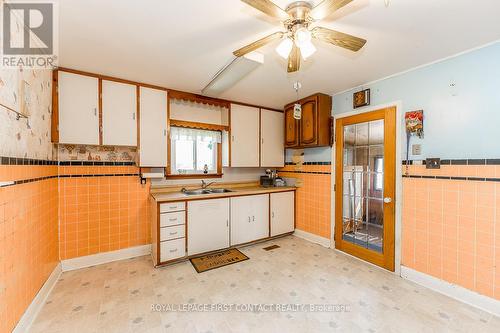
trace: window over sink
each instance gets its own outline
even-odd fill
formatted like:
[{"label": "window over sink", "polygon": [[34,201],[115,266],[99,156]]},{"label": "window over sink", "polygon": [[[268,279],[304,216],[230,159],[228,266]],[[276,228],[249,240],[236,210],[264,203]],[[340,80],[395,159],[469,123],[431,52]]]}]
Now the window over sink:
[{"label": "window over sink", "polygon": [[220,153],[222,140],[220,131],[171,126],[170,131],[170,149],[171,161],[170,174],[175,176],[204,175],[219,175],[221,168]]}]

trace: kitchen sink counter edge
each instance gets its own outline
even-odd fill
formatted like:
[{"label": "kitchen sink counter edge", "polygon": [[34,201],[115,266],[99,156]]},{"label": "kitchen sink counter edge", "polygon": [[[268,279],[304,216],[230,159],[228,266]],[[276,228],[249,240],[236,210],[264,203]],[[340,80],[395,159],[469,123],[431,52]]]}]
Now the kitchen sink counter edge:
[{"label": "kitchen sink counter edge", "polygon": [[220,193],[216,193],[193,195],[187,195],[181,192],[180,186],[177,190],[168,189],[163,192],[161,188],[153,189],[152,188],[151,195],[155,201],[160,203],[163,202],[184,201],[204,199],[223,198],[238,196],[249,195],[284,192],[290,191],[294,191],[298,188],[289,186],[279,187],[265,187],[257,185],[247,185],[239,186],[231,185],[231,186],[220,184],[213,187],[218,188],[224,187],[231,191],[230,192]]}]

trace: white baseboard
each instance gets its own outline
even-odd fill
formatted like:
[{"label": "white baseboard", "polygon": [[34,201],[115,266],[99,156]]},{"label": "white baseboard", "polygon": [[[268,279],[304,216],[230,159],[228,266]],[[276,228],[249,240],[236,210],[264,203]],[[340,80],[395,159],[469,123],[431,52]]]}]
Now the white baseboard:
[{"label": "white baseboard", "polygon": [[57,282],[62,271],[60,263],[59,262],[50,275],[28,307],[14,329],[12,333],[20,333],[27,332],[45,303],[52,290]]},{"label": "white baseboard", "polygon": [[453,298],[462,302],[478,308],[500,317],[500,301],[494,299],[480,294],[465,288],[417,271],[401,265],[401,277],[402,277],[425,287]]},{"label": "white baseboard", "polygon": [[330,248],[331,244],[330,240],[326,238],[307,232],[297,229],[296,228],[293,235],[306,240],[320,245],[325,247]]},{"label": "white baseboard", "polygon": [[121,260],[147,255],[151,253],[151,244],[139,246],[114,251],[95,254],[86,256],[63,260],[61,262],[63,272],[79,269],[111,262]]}]

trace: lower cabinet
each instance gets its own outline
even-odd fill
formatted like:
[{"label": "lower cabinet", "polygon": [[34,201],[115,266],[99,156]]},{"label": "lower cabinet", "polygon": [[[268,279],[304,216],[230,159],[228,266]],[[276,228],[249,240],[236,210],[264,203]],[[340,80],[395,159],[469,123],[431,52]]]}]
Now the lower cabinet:
[{"label": "lower cabinet", "polygon": [[269,194],[264,194],[262,195],[244,196],[231,198],[231,246],[245,243],[269,237]]},{"label": "lower cabinet", "polygon": [[293,232],[295,228],[295,201],[294,192],[284,192],[280,193],[274,193],[270,194],[270,209],[271,221],[270,226],[271,228],[270,233],[271,237],[274,236],[284,234],[289,232]]},{"label": "lower cabinet", "polygon": [[251,195],[235,197],[164,203],[157,204],[152,198],[151,202],[151,210],[153,253],[153,257],[156,266],[206,252],[225,249],[229,247],[288,233],[294,231],[295,208],[294,191],[276,193]]},{"label": "lower cabinet", "polygon": [[213,199],[194,201],[188,202],[188,255],[192,255],[215,250],[226,248],[230,246],[229,239],[229,198]]}]

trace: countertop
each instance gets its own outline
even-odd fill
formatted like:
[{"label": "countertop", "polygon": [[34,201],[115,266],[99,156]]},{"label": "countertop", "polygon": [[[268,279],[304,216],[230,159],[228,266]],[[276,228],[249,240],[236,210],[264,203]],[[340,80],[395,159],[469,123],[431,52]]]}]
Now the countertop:
[{"label": "countertop", "polygon": [[203,199],[223,198],[230,197],[246,195],[250,195],[272,193],[294,191],[296,190],[296,187],[266,187],[258,186],[232,187],[226,187],[231,190],[231,192],[219,193],[208,194],[192,195],[187,195],[179,191],[159,192],[151,193],[151,196],[158,202],[185,201]]}]

